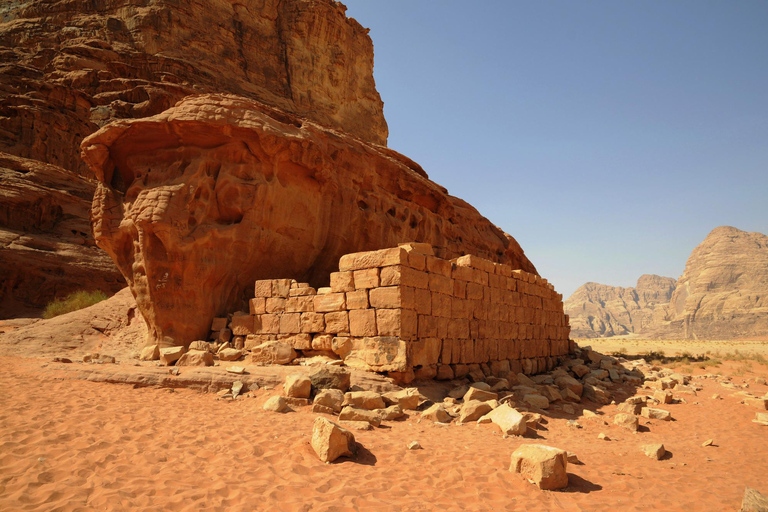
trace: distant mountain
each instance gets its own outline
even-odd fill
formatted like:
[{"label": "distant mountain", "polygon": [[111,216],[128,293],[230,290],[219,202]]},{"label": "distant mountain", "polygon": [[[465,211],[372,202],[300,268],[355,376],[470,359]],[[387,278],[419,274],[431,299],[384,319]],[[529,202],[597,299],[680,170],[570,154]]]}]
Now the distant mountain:
[{"label": "distant mountain", "polygon": [[663,337],[693,339],[705,339],[747,337],[768,335],[768,236],[760,233],[742,231],[732,227],[717,227],[691,253],[682,276],[678,280],[652,275],[642,275],[636,288],[624,288],[588,283],[579,288],[564,304],[566,313],[569,314],[573,337],[599,337],[636,333],[651,337]]},{"label": "distant mountain", "polygon": [[564,302],[565,312],[570,315],[571,335],[576,338],[602,337],[635,333],[663,320],[665,313],[664,306],[668,305],[675,289],[676,279],[654,275],[644,275],[639,278],[636,288],[615,287],[591,282],[582,286]]}]

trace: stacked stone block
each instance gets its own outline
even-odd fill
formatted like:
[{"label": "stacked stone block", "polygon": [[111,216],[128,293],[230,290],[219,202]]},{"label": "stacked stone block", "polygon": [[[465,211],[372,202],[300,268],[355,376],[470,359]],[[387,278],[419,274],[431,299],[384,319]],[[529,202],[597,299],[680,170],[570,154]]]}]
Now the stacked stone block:
[{"label": "stacked stone block", "polygon": [[225,339],[229,329],[232,337],[244,336],[244,347],[248,349],[269,341],[282,340],[298,351],[333,354],[343,359],[347,365],[372,370],[415,375],[424,378],[451,378],[465,375],[476,366],[487,373],[502,374],[511,370],[535,373],[553,367],[556,358],[570,351],[568,318],[563,312],[562,298],[546,280],[536,275],[468,255],[449,261],[435,257],[430,246],[423,244],[404,244],[395,248],[346,255],[341,258],[338,271],[330,274],[330,287],[315,290],[306,284],[287,279],[256,281],[254,298],[250,302],[250,314],[235,315],[224,329],[218,321],[217,339]]}]

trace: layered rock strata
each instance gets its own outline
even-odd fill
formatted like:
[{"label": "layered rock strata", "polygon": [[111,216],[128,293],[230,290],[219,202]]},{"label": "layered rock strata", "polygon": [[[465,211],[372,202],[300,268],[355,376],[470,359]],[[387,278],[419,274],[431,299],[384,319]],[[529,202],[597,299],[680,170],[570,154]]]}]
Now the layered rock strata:
[{"label": "layered rock strata", "polygon": [[226,95],[206,95],[188,98],[162,114],[141,120],[115,121],[83,141],[83,156],[100,182],[93,202],[92,221],[96,242],[112,256],[131,287],[150,330],[149,344],[184,345],[206,336],[212,318],[238,307],[256,279],[286,277],[320,286],[326,284],[342,254],[391,247],[404,240],[416,240],[434,245],[437,256],[447,259],[469,253],[531,273],[537,272],[514,239],[481,216],[476,210],[427,178],[426,173],[416,164],[396,152],[364,142],[244,98]]},{"label": "layered rock strata", "polygon": [[330,286],[318,289],[291,279],[256,280],[248,312],[214,318],[209,340],[233,345],[253,352],[254,362],[264,362],[264,351],[292,352],[294,357],[323,354],[342,359],[346,366],[394,374],[403,380],[464,377],[474,366],[487,365],[487,372],[506,375],[509,371],[535,373],[553,369],[559,357],[570,352],[568,323],[563,311],[562,298],[546,280],[534,274],[468,255],[448,261],[434,256],[431,247],[424,244],[404,244],[400,247],[342,256],[338,272],[330,273]]},{"label": "layered rock strata", "polygon": [[[3,163],[0,197],[10,199],[11,219],[2,219],[0,266],[2,283],[0,318],[38,307],[77,288],[98,288],[107,292],[115,291],[120,275],[103,252],[95,248],[87,222],[87,208],[75,213],[65,196],[70,192],[67,180],[83,184],[70,174],[94,177],[79,155],[81,140],[115,119],[148,117],[164,111],[186,96],[208,92],[227,92],[258,100],[376,144],[386,144],[387,132],[382,103],[373,80],[373,46],[365,28],[345,15],[345,6],[332,0],[196,0],[188,2],[165,0],[31,0],[4,2],[0,5],[0,152],[28,159],[34,163]],[[62,223],[57,209],[68,210],[66,224],[78,224],[69,233],[55,226]],[[35,171],[34,185],[19,170],[36,167],[35,161],[47,163]],[[17,208],[20,189],[30,199],[24,208]]]},{"label": "layered rock strata", "polygon": [[29,308],[44,307],[52,297],[65,295],[79,289],[104,291],[113,294],[125,286],[123,278],[107,254],[95,246],[88,219],[92,199],[96,186],[95,181],[85,179],[58,167],[0,152],[0,318],[30,313]]},{"label": "layered rock strata", "polygon": [[662,321],[666,314],[666,309],[676,285],[675,279],[654,275],[645,275],[639,277],[636,288],[615,287],[591,282],[581,286],[564,302],[565,311],[569,315],[573,336],[581,338],[621,335],[640,332]]},{"label": "layered rock strata", "polygon": [[635,333],[645,336],[690,339],[724,339],[768,336],[768,236],[754,232],[745,232],[736,228],[724,226],[714,229],[699,246],[695,248],[687,261],[683,275],[677,281],[657,276],[644,276],[639,279],[637,288],[620,288],[588,283],[577,290],[565,303],[565,310],[570,315],[574,337],[606,336]]}]

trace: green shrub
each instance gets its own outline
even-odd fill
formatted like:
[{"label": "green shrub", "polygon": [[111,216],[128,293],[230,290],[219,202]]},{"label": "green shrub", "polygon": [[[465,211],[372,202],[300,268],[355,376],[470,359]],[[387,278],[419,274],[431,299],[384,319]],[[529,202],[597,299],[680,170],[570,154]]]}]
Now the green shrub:
[{"label": "green shrub", "polygon": [[47,305],[43,313],[43,318],[47,319],[51,318],[85,308],[107,299],[107,295],[100,291],[84,291],[80,290],[72,293],[62,299],[56,299]]}]

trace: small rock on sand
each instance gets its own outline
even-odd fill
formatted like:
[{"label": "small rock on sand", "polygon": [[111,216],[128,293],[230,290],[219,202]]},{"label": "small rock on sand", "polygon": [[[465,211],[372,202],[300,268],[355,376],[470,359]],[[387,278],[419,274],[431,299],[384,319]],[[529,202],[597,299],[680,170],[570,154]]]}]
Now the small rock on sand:
[{"label": "small rock on sand", "polygon": [[352,456],[356,450],[356,445],[354,436],[351,432],[324,418],[319,417],[314,421],[312,438],[310,444],[322,462],[332,462],[342,456]]},{"label": "small rock on sand", "polygon": [[641,449],[645,455],[649,457],[654,459],[659,460],[665,455],[666,451],[663,445],[664,444],[657,443],[653,444],[642,445]]},{"label": "small rock on sand", "polygon": [[411,441],[407,446],[408,450],[417,450],[422,449],[422,447],[419,442],[415,441]]},{"label": "small rock on sand", "polygon": [[263,406],[263,410],[282,413],[287,412],[291,410],[284,398],[280,396],[273,396],[266,401]]},{"label": "small rock on sand", "polygon": [[566,472],[567,464],[567,452],[557,448],[544,445],[532,445],[519,446],[512,454],[510,471],[518,473],[532,483],[536,484],[540,489],[547,490],[559,489],[568,485],[568,477]]}]

